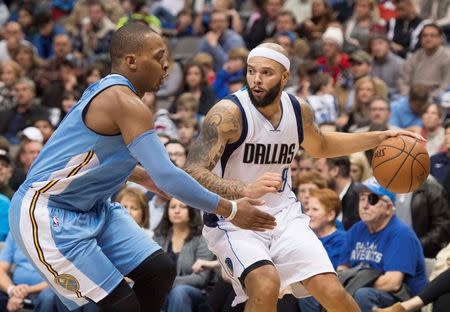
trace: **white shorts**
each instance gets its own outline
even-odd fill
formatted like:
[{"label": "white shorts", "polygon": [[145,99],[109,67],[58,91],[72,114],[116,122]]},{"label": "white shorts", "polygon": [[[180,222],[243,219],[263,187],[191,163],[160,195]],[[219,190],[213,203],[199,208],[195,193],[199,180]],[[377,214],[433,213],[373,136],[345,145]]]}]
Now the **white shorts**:
[{"label": "white shorts", "polygon": [[253,269],[259,266],[254,263],[264,264],[273,263],[279,274],[281,283],[280,288],[280,297],[288,293],[292,293],[299,298],[308,296],[307,291],[299,282],[318,274],[323,273],[335,272],[323,245],[309,226],[310,218],[302,213],[300,203],[296,203],[274,215],[277,225],[275,229],[264,232],[258,232],[240,229],[229,222],[219,221],[217,227],[204,227],[203,234],[211,251],[216,255],[224,270],[231,279],[236,295],[232,306],[246,301],[248,297],[242,287],[244,282],[241,278],[242,273],[248,274]]}]

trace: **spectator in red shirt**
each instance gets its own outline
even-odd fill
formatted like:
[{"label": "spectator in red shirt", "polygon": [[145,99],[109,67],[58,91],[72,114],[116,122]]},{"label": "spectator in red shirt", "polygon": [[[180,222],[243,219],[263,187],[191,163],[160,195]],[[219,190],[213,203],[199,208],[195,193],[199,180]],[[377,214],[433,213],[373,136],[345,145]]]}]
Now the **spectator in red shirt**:
[{"label": "spectator in red shirt", "polygon": [[350,66],[349,58],[347,54],[342,51],[343,41],[344,43],[343,33],[341,29],[334,26],[329,26],[322,36],[323,44],[322,48],[323,50],[323,56],[319,57],[316,61],[320,68],[322,72],[329,73],[333,78],[334,84],[341,84],[344,77],[345,73]]}]

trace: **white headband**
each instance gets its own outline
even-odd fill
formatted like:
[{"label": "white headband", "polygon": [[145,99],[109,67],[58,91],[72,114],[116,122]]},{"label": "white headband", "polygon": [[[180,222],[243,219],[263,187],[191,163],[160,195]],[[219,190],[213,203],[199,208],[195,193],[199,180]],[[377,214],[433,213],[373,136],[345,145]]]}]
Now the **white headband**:
[{"label": "white headband", "polygon": [[273,60],[279,63],[284,66],[287,71],[289,71],[290,67],[290,61],[286,56],[281,53],[271,49],[262,47],[257,47],[253,49],[252,49],[249,54],[247,59],[247,63],[250,59],[250,58],[258,56],[268,58]]}]

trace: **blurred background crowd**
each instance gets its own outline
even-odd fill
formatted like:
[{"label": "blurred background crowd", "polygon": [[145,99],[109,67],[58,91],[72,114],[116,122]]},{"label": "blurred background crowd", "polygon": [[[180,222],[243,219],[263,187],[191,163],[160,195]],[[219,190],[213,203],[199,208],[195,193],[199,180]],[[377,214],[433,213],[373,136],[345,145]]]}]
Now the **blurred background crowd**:
[{"label": "blurred background crowd", "polygon": [[[10,199],[25,178],[28,170],[46,142],[87,87],[109,72],[109,42],[115,29],[131,21],[138,21],[146,24],[165,37],[170,61],[169,75],[158,92],[145,94],[143,101],[154,112],[156,129],[173,162],[183,169],[190,146],[199,133],[204,116],[215,103],[245,86],[246,61],[249,50],[264,42],[276,42],[285,48],[291,61],[290,79],[285,91],[307,99],[314,111],[316,123],[324,131],[360,132],[402,128],[421,133],[427,140],[425,146],[431,157],[431,173],[426,182],[415,192],[393,196],[391,206],[379,216],[389,221],[394,218],[411,230],[411,237],[421,242],[396,254],[399,259],[415,258],[415,271],[404,270],[400,282],[382,291],[393,295],[413,277],[431,279],[447,269],[450,258],[450,213],[449,200],[450,178],[450,54],[448,46],[450,35],[450,0],[100,0],[0,0],[0,240],[6,241],[0,257],[0,311],[16,311],[22,308],[26,297],[37,311],[65,311],[54,294],[36,273],[8,234],[8,212]],[[233,290],[201,236],[202,219],[199,212],[174,199],[169,201],[128,183],[115,199],[121,202],[135,219],[177,262],[177,278],[165,306],[165,311],[242,311],[242,307],[230,308]],[[311,220],[311,227],[321,239],[334,265],[355,265],[348,234],[353,225],[372,222],[361,217],[361,203],[356,186],[371,177],[371,151],[333,159],[314,159],[300,150],[291,167],[292,188]],[[286,296],[279,304],[279,311],[320,311],[320,305]],[[409,290],[410,297],[424,287],[424,282],[413,291]],[[389,263],[380,268],[388,272],[393,267]],[[23,286],[22,292],[9,286]],[[394,302],[405,298],[394,295]],[[97,311],[89,305],[83,309]],[[368,287],[379,288],[375,282]]]}]

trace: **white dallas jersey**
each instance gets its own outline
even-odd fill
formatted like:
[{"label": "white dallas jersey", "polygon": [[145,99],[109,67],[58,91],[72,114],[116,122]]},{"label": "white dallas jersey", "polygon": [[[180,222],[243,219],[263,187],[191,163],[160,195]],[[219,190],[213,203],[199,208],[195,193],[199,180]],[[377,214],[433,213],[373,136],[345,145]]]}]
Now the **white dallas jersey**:
[{"label": "white dallas jersey", "polygon": [[257,109],[251,102],[247,89],[243,89],[236,92],[229,97],[241,110],[242,124],[242,133],[240,138],[237,142],[227,145],[222,156],[213,171],[217,175],[226,179],[240,180],[246,183],[255,181],[266,172],[279,172],[282,176],[282,185],[278,193],[267,194],[261,198],[267,203],[261,209],[273,215],[297,201],[295,194],[291,191],[291,185],[290,165],[298,151],[303,138],[302,122],[300,105],[295,96],[283,92],[281,97],[282,115],[279,125],[275,128]]}]

